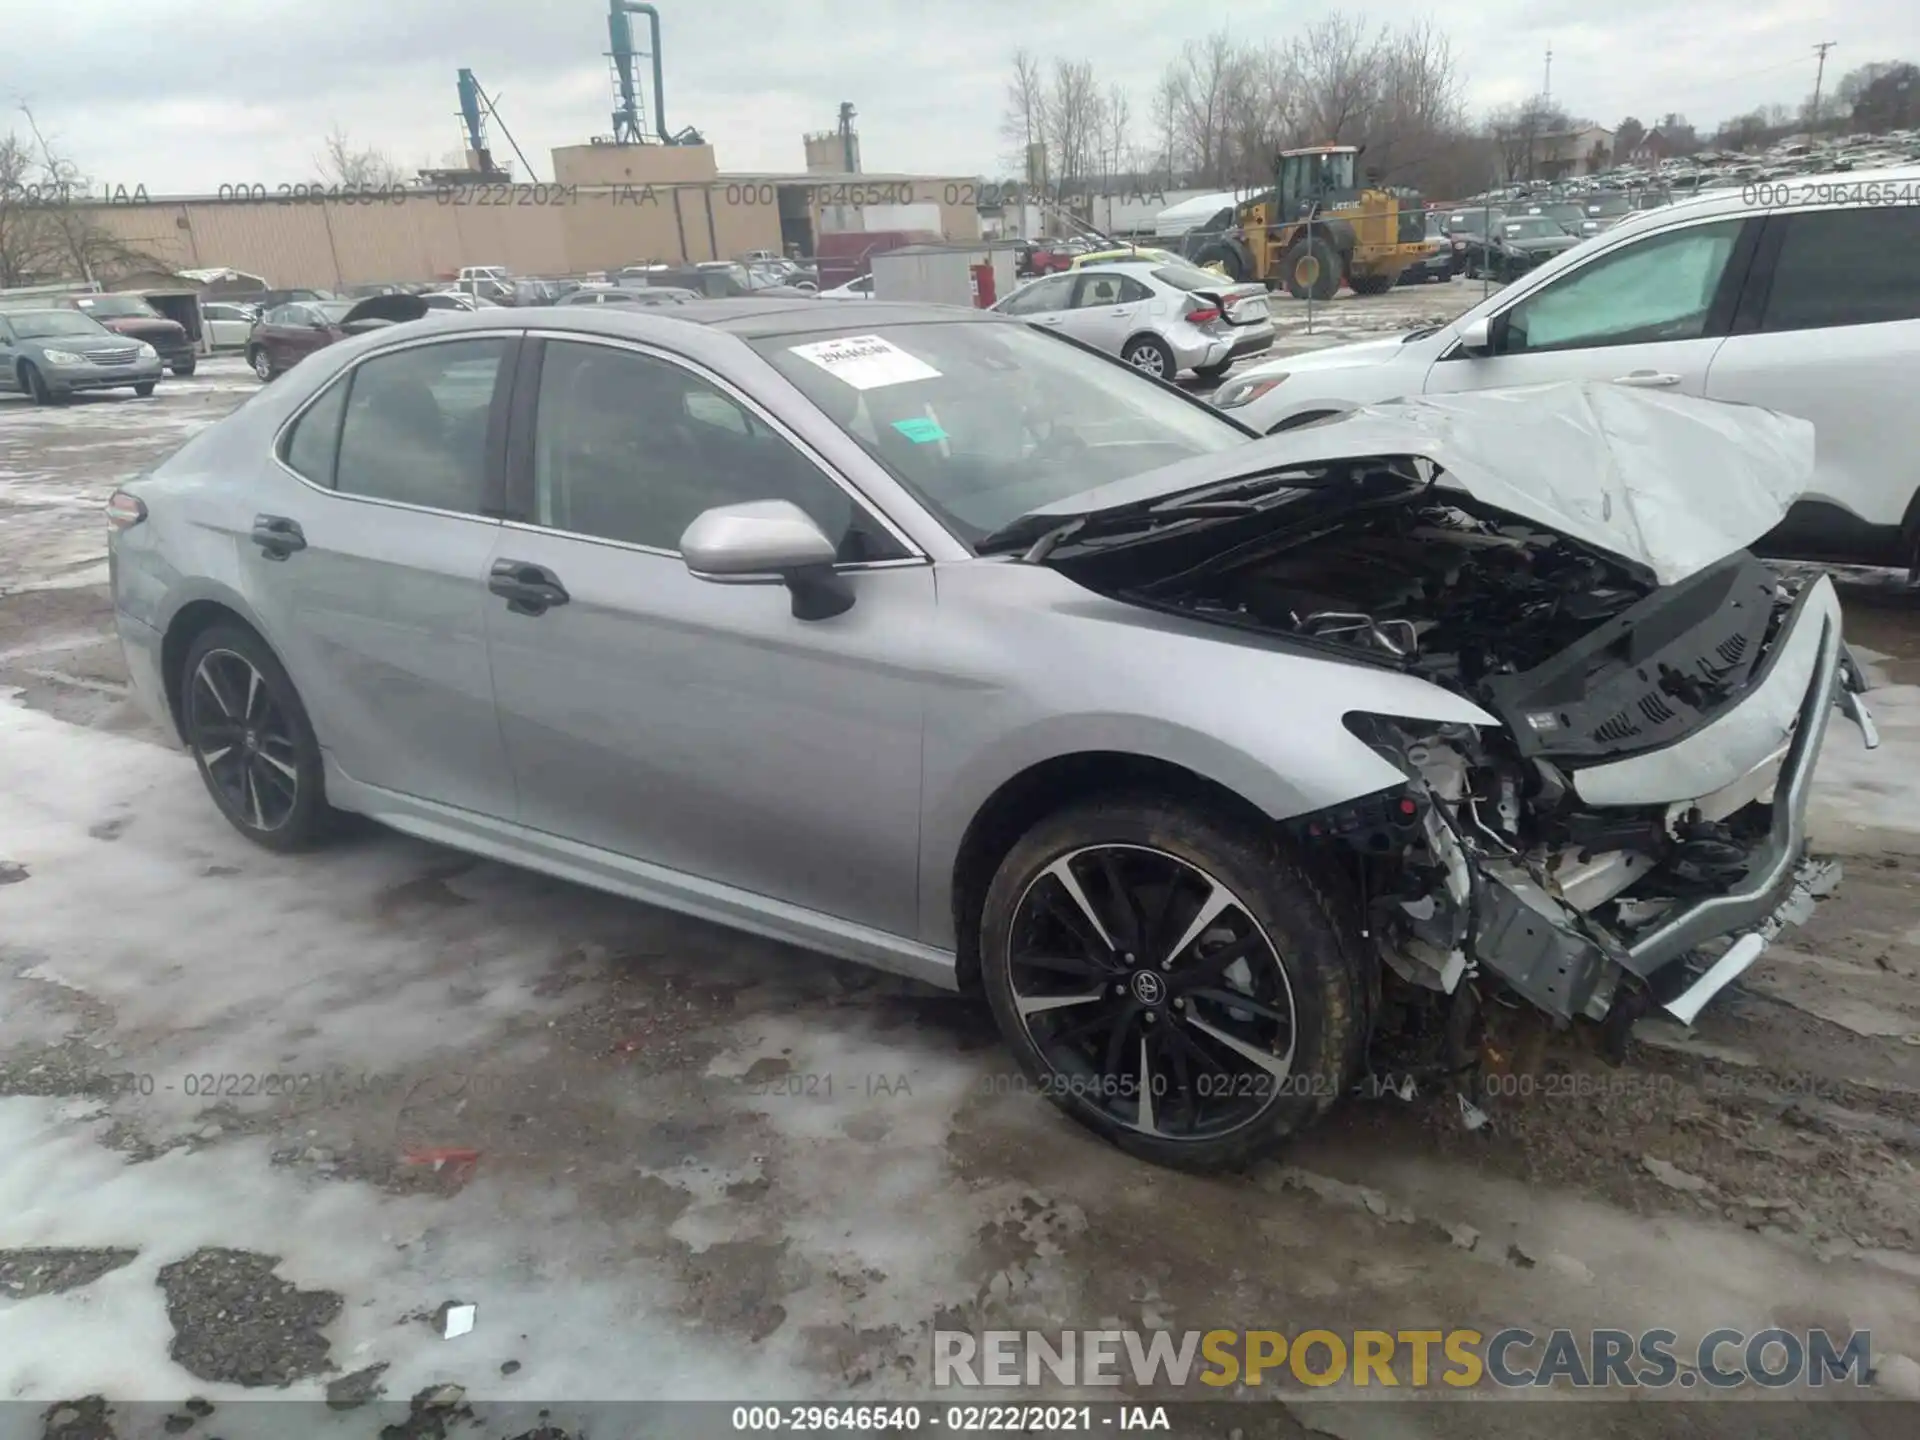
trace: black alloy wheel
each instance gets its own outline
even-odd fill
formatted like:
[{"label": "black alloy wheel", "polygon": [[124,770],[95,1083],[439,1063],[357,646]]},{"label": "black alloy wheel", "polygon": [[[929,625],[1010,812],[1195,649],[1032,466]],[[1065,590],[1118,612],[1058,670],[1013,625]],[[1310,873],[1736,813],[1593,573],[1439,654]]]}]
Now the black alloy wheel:
[{"label": "black alloy wheel", "polygon": [[179,692],[182,735],[220,812],[244,835],[267,848],[286,852],[305,848],[325,835],[335,814],[325,802],[321,754],[309,720],[289,677],[264,643],[250,631],[224,624],[202,633],[189,648],[182,667]]},{"label": "black alloy wheel", "polygon": [[990,891],[981,926],[982,976],[1002,1032],[1034,1084],[1070,1114],[1132,1154],[1184,1168],[1210,1170],[1244,1165],[1317,1116],[1344,1090],[1356,1058],[1366,1001],[1320,893],[1273,836],[1229,818],[1138,798],[1091,806],[1040,825],[1007,857]]},{"label": "black alloy wheel", "polygon": [[247,658],[229,650],[209,650],[202,655],[191,676],[185,700],[190,744],[224,810],[254,831],[270,834],[286,824],[299,804],[300,788],[295,739],[258,671]]}]

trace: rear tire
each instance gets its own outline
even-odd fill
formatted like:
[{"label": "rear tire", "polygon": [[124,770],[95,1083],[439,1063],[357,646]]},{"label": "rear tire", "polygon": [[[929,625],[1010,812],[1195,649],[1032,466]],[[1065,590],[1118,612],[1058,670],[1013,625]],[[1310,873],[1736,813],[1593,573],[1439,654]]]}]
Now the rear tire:
[{"label": "rear tire", "polygon": [[1172,351],[1163,341],[1153,336],[1140,336],[1128,342],[1122,353],[1122,359],[1131,366],[1156,379],[1171,382],[1177,373],[1177,361]]},{"label": "rear tire", "polygon": [[190,359],[171,366],[171,373],[178,377],[185,377],[192,376],[196,369],[196,361]]},{"label": "rear tire", "polygon": [[1040,822],[1005,856],[987,894],[980,929],[982,984],[1001,1032],[1025,1076],[1071,1117],[1128,1153],[1154,1163],[1195,1171],[1242,1169],[1320,1117],[1348,1087],[1361,1058],[1371,991],[1364,969],[1347,954],[1332,907],[1298,856],[1269,827],[1229,813],[1148,793],[1085,802]]},{"label": "rear tire", "polygon": [[1343,269],[1339,253],[1323,239],[1317,237],[1312,240],[1301,239],[1288,251],[1281,268],[1288,291],[1296,299],[1330,300],[1336,294],[1341,283]]},{"label": "rear tire", "polygon": [[264,641],[252,631],[236,624],[215,624],[199,634],[188,648],[179,677],[182,734],[216,806],[237,831],[261,847],[282,853],[311,849],[332,834],[339,816],[325,801],[323,760],[311,723],[290,677]]}]

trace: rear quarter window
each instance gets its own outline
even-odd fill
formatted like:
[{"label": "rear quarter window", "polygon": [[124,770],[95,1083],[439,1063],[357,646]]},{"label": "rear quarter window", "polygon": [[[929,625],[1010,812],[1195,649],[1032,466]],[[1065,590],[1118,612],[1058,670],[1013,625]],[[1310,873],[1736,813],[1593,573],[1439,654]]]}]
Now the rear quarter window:
[{"label": "rear quarter window", "polygon": [[1898,207],[1884,206],[1793,214],[1784,218],[1785,231],[1775,264],[1761,329],[1771,332],[1920,320],[1920,206]]}]

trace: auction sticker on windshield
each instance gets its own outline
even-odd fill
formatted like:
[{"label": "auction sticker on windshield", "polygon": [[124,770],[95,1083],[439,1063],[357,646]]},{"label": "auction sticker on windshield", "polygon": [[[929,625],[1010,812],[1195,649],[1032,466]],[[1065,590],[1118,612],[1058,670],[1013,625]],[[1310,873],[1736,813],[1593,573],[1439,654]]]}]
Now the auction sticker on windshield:
[{"label": "auction sticker on windshield", "polygon": [[940,376],[940,372],[880,336],[864,335],[841,338],[791,347],[791,352],[818,366],[856,390],[866,390]]}]

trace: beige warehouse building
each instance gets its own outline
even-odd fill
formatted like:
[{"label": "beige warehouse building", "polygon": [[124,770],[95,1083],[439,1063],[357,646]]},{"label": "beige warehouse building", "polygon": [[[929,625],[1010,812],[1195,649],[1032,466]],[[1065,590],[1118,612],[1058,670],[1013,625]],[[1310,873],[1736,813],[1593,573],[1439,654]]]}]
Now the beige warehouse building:
[{"label": "beige warehouse building", "polygon": [[956,242],[979,239],[975,178],[832,173],[721,175],[710,145],[584,145],[554,150],[552,184],[447,185],[384,193],[340,194],[317,184],[231,186],[214,196],[134,197],[88,207],[104,229],[158,265],[175,271],[227,267],[266,277],[272,286],[337,287],[384,281],[427,281],[472,265],[499,265],[521,274],[576,274],[639,262],[723,260],[757,250],[812,252],[820,236],[836,231],[933,230]]}]

